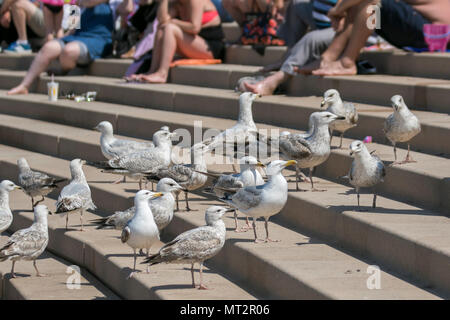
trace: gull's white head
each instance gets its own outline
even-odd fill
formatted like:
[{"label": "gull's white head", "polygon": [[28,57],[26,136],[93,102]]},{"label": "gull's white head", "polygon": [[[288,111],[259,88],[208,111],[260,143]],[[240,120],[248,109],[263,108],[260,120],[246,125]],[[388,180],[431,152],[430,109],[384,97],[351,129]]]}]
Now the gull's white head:
[{"label": "gull's white head", "polygon": [[239,98],[239,103],[241,106],[244,105],[251,105],[254,100],[261,96],[262,95],[252,93],[250,92],[245,92],[241,94]]},{"label": "gull's white head", "polygon": [[16,185],[16,184],[9,180],[3,180],[0,184],[0,189],[1,191],[5,191],[10,192],[16,189],[22,189],[22,188]]},{"label": "gull's white head", "polygon": [[48,214],[51,214],[47,206],[43,204],[40,204],[34,207],[34,221],[36,222],[40,222],[47,221]]},{"label": "gull's white head", "polygon": [[402,96],[400,95],[394,95],[391,99],[391,104],[395,111],[398,112],[404,108],[408,108],[407,107]]},{"label": "gull's white head", "polygon": [[95,128],[94,126],[94,130],[101,132],[103,134],[113,134],[113,128],[112,124],[108,121],[101,121]]},{"label": "gull's white head", "polygon": [[176,181],[170,178],[162,178],[158,183],[156,187],[157,192],[177,192],[183,189]]},{"label": "gull's white head", "polygon": [[285,131],[287,130],[283,131],[279,134],[279,137],[286,137],[292,134],[291,133],[290,131]]},{"label": "gull's white head", "polygon": [[325,106],[329,106],[330,105],[338,102],[341,100],[339,92],[335,89],[328,89],[324,94],[323,99],[320,106],[321,108]]},{"label": "gull's white head", "polygon": [[350,150],[350,156],[352,156],[362,153],[360,152],[367,148],[366,147],[362,141],[356,140],[351,143],[349,148]]},{"label": "gull's white head", "polygon": [[172,138],[176,136],[176,134],[175,132],[171,133],[170,131],[166,130],[157,130],[153,135],[153,139],[152,137],[153,143],[157,146],[163,144],[172,144]]},{"label": "gull's white head", "polygon": [[137,205],[139,203],[154,199],[159,197],[163,196],[163,193],[159,192],[154,192],[147,190],[141,190],[137,192],[135,196],[135,205]]},{"label": "gull's white head", "polygon": [[327,111],[322,111],[324,112],[314,112],[311,116],[315,124],[319,125],[323,125],[328,124],[336,120],[345,120],[345,117],[341,116],[338,116],[332,113]]},{"label": "gull's white head", "polygon": [[73,159],[70,163],[70,170],[72,178],[76,178],[81,176],[79,175],[83,173],[82,168],[82,166],[87,162],[84,160],[78,159]]},{"label": "gull's white head", "polygon": [[21,157],[17,160],[17,164],[19,168],[19,170],[28,169],[29,169],[29,167],[28,163],[26,159],[22,157]]},{"label": "gull's white head", "polygon": [[234,209],[230,209],[220,206],[211,206],[206,210],[205,215],[205,220],[207,225],[211,225],[220,220],[225,213],[229,212],[234,211]]},{"label": "gull's white head", "polygon": [[271,162],[267,165],[267,167],[266,172],[267,176],[271,176],[276,175],[282,172],[282,170],[291,165],[296,165],[297,163],[297,161],[293,160],[283,161],[285,160],[275,160]]}]

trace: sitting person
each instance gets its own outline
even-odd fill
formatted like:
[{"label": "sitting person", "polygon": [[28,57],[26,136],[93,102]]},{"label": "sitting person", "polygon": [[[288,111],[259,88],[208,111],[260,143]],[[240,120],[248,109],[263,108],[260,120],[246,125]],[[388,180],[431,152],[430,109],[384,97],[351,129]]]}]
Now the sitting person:
[{"label": "sitting person", "polygon": [[400,48],[407,46],[418,48],[427,48],[423,33],[423,25],[431,23],[450,24],[450,0],[404,0],[400,1],[384,0],[379,1],[355,0],[341,0],[333,9],[329,11],[328,15],[336,28],[343,30],[335,38],[330,46],[322,55],[320,59],[300,69],[300,73],[320,75],[355,75],[357,71],[356,61],[366,41],[374,30],[368,28],[368,19],[374,14],[373,10],[368,10],[370,5],[381,3],[380,11],[381,29],[375,29],[376,33],[393,45]]},{"label": "sitting person", "polygon": [[18,36],[17,40],[9,44],[9,46],[3,51],[7,53],[31,53],[32,51],[31,47],[28,41],[27,28],[28,27],[39,37],[45,37],[46,31],[42,10],[38,7],[39,3],[33,3],[28,0],[4,0],[0,10],[0,16],[2,16],[8,11],[9,11]]},{"label": "sitting person", "polygon": [[[333,0],[313,0],[309,1],[301,0],[295,0],[291,2],[286,11],[285,23],[281,27],[279,33],[285,40],[288,48],[287,56],[281,64],[281,69],[261,81],[254,83],[248,81],[244,81],[242,90],[248,91],[263,95],[272,95],[276,88],[296,74],[297,68],[317,59],[318,59],[332,41],[335,33],[331,27],[331,23],[326,14],[333,6],[329,4]],[[279,68],[276,63],[263,69],[263,71],[268,71]],[[308,29],[313,31],[307,33]]]},{"label": "sitting person", "polygon": [[258,12],[266,12],[273,3],[273,8],[281,10],[284,4],[284,0],[222,0],[222,4],[224,8],[239,25],[242,26],[245,20],[245,15],[248,13],[257,11]]},{"label": "sitting person", "polygon": [[224,35],[221,25],[221,21],[215,6],[210,0],[178,0],[169,7],[169,0],[161,0],[158,10],[157,16],[159,23],[154,45],[151,66],[148,74],[133,75],[126,80],[130,80],[152,83],[163,83],[167,82],[170,65],[175,54],[178,53],[184,57],[194,59],[222,59],[224,54],[225,46],[223,42]]},{"label": "sitting person", "polygon": [[67,72],[79,65],[86,66],[93,60],[109,54],[112,46],[111,33],[113,29],[113,21],[111,8],[107,3],[108,0],[78,0],[78,5],[83,8],[80,20],[80,29],[76,29],[72,30],[73,34],[47,42],[35,57],[26,75],[20,84],[8,92],[9,95],[20,94],[27,94],[29,88],[33,82],[42,72],[46,70],[52,60],[59,59],[62,71]]}]

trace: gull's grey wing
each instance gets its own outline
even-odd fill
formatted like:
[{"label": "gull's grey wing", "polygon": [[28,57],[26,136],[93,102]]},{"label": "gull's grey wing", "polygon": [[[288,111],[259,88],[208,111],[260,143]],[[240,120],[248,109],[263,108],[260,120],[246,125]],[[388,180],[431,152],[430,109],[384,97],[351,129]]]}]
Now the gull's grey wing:
[{"label": "gull's grey wing", "polygon": [[30,171],[20,174],[19,175],[19,183],[25,190],[32,189],[38,189],[46,186],[50,186],[54,184],[55,179],[51,177],[44,173],[34,171]]},{"label": "gull's grey wing", "polygon": [[355,124],[356,126],[358,119],[358,114],[356,109],[353,103],[348,102],[344,102],[344,107],[346,111],[346,117],[350,122],[351,124]]},{"label": "gull's grey wing", "polygon": [[92,203],[91,192],[87,184],[80,183],[76,182],[72,182],[63,188],[57,202],[56,207],[56,213],[62,212],[66,212],[76,210],[84,207],[86,208],[95,209],[95,205]]},{"label": "gull's grey wing", "polygon": [[371,156],[377,160],[377,173],[382,180],[386,175],[386,171],[385,166],[382,160],[376,155],[373,155]]},{"label": "gull's grey wing", "polygon": [[7,215],[7,214],[2,212],[2,209],[0,209],[0,230],[5,230],[11,224],[12,220],[11,216]]},{"label": "gull's grey wing", "polygon": [[126,243],[128,240],[130,236],[131,231],[130,230],[128,226],[125,226],[122,231],[121,236],[121,241],[122,243]]},{"label": "gull's grey wing", "polygon": [[172,167],[162,169],[158,171],[157,175],[160,179],[165,178],[171,178],[177,182],[178,183],[188,182],[193,173],[193,170],[189,167],[184,165],[178,164],[176,165],[170,166]]},{"label": "gull's grey wing", "polygon": [[385,134],[391,131],[393,126],[394,126],[394,114],[390,114],[386,119],[384,123],[384,127],[383,130]]},{"label": "gull's grey wing", "polygon": [[238,208],[243,211],[250,209],[259,205],[262,199],[262,193],[263,189],[259,186],[247,186],[249,187],[242,188],[231,197],[231,203]]},{"label": "gull's grey wing", "polygon": [[279,143],[280,151],[284,154],[290,158],[297,159],[307,158],[311,155],[311,151],[308,143],[303,137],[295,135],[289,135],[280,139]]},{"label": "gull's grey wing", "polygon": [[48,238],[46,234],[38,231],[31,227],[29,228],[20,230],[15,233],[10,237],[8,241],[0,251],[0,258],[15,256],[31,256],[37,253],[45,248],[48,242]]},{"label": "gull's grey wing", "polygon": [[125,169],[131,172],[140,173],[151,173],[158,169],[163,165],[160,157],[154,149],[150,150],[136,152],[128,154],[118,157],[109,160],[109,163],[112,168],[121,169]]}]

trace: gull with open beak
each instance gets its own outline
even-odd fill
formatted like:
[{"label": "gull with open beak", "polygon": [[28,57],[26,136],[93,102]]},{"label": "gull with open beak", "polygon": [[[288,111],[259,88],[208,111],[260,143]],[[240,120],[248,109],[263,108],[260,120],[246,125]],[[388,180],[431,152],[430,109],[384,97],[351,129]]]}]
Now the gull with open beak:
[{"label": "gull with open beak", "polygon": [[338,91],[334,89],[328,89],[324,94],[323,99],[321,103],[321,108],[327,106],[326,112],[327,111],[337,115],[346,118],[341,120],[337,120],[329,124],[329,128],[331,132],[330,145],[334,130],[340,132],[340,143],[339,148],[342,148],[342,143],[344,132],[351,128],[356,127],[358,119],[358,114],[355,107],[352,103],[347,102],[343,102]]},{"label": "gull with open beak", "polygon": [[301,136],[293,134],[285,137],[279,141],[279,147],[283,157],[297,160],[296,173],[296,187],[297,191],[307,191],[299,189],[298,185],[300,168],[309,168],[309,175],[312,191],[326,191],[314,188],[312,174],[315,167],[325,162],[329,157],[331,151],[330,148],[330,139],[329,124],[337,120],[344,120],[345,118],[326,111],[323,112],[315,112],[311,114],[310,119],[314,123],[312,133],[305,138]]},{"label": "gull with open beak", "polygon": [[[352,142],[350,146],[350,155],[354,157],[348,176],[350,184],[354,186],[357,194],[358,210],[360,210],[360,188],[367,188],[372,187],[385,180],[383,180],[386,174],[385,167],[383,163],[379,157],[370,153],[369,152],[363,142],[358,140]],[[372,208],[376,208],[376,193],[374,193]]]},{"label": "gull with open beak", "polygon": [[295,160],[284,161],[282,160],[273,160],[267,167],[266,172],[269,180],[264,184],[259,186],[250,186],[237,190],[222,189],[230,195],[219,199],[248,216],[253,218],[253,225],[255,242],[262,241],[257,237],[256,228],[256,219],[260,217],[264,217],[266,234],[265,242],[274,241],[279,240],[273,240],[269,237],[268,222],[269,218],[274,215],[279,213],[284,207],[287,201],[288,193],[288,185],[286,180],[282,174],[282,170],[288,166],[298,164]]},{"label": "gull with open beak", "polygon": [[12,211],[11,211],[9,203],[9,192],[19,189],[23,189],[18,186],[10,180],[3,180],[0,184],[0,233],[8,229],[12,223],[13,219]]},{"label": "gull with open beak", "polygon": [[[409,141],[414,137],[421,132],[421,126],[418,119],[408,108],[404,101],[403,97],[399,95],[396,95],[391,98],[391,103],[394,111],[385,121],[383,130],[386,136],[391,142],[393,144],[394,152],[394,164],[401,164],[411,162],[415,162],[410,155],[410,145]],[[397,162],[396,145],[399,142],[407,142],[408,146],[408,151],[405,159],[401,162]]]},{"label": "gull with open beak", "polygon": [[[136,261],[137,257],[136,250],[144,247],[147,251],[147,258],[149,255],[150,249],[159,239],[159,231],[154,219],[154,217],[148,201],[163,196],[163,193],[159,192],[155,193],[147,190],[141,190],[136,193],[134,200],[135,208],[135,214],[123,229],[121,236],[121,242],[126,243],[134,250],[134,264],[133,271],[129,274],[128,278],[131,278],[136,272]],[[147,274],[149,271],[147,267]]]}]

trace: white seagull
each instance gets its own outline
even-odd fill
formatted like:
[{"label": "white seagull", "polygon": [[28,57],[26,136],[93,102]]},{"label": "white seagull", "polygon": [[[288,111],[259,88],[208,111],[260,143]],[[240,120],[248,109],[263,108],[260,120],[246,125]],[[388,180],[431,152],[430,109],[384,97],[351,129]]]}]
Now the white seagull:
[{"label": "white seagull", "polygon": [[[156,187],[156,192],[162,193],[162,196],[149,201],[150,208],[154,216],[155,222],[160,232],[170,223],[173,218],[173,214],[175,207],[175,199],[173,194],[178,192],[183,189],[181,186],[172,179],[168,178],[163,178],[158,183]],[[113,215],[95,220],[93,222],[98,225],[97,229],[110,228],[121,230],[125,227],[128,222],[134,215],[136,210],[136,206],[133,206],[124,211],[116,211]]]},{"label": "white seagull", "polygon": [[18,186],[12,182],[8,180],[3,180],[0,184],[0,233],[1,233],[9,228],[13,220],[13,216],[10,208],[9,201],[9,192],[10,192],[16,189],[22,189]]},{"label": "white seagull", "polygon": [[133,270],[127,278],[131,278],[136,271],[136,258],[137,260],[136,250],[143,248],[147,249],[147,256],[149,256],[149,251],[153,244],[159,241],[159,231],[154,219],[152,211],[149,205],[149,200],[163,196],[163,193],[156,193],[146,190],[141,190],[136,193],[134,200],[135,204],[135,213],[133,217],[122,230],[121,239],[121,243],[126,243],[134,250],[134,265]]},{"label": "white seagull", "polygon": [[34,222],[29,228],[18,230],[9,238],[7,242],[0,250],[0,262],[8,260],[12,260],[12,266],[11,273],[13,278],[16,277],[14,270],[15,262],[20,260],[33,261],[33,265],[36,271],[36,276],[46,276],[40,273],[36,264],[36,259],[43,253],[47,246],[49,238],[48,235],[48,229],[47,218],[49,211],[45,205],[38,205],[34,207]]},{"label": "white seagull", "polygon": [[[26,194],[31,197],[32,204],[32,208],[36,205],[43,201],[44,201],[44,197],[54,190],[58,188],[57,184],[65,181],[68,179],[59,179],[53,178],[44,173],[36,171],[31,170],[27,161],[24,157],[20,157],[17,162],[19,171],[18,182],[21,187]],[[39,196],[42,198],[41,200],[34,202],[34,198]]]},{"label": "white seagull", "polygon": [[80,216],[81,226],[80,231],[83,231],[83,210],[95,210],[96,207],[91,198],[91,191],[84,174],[82,167],[86,162],[86,161],[79,159],[75,159],[70,162],[71,179],[70,183],[63,188],[56,203],[56,209],[55,213],[61,213],[66,214],[66,230],[68,227],[68,222],[69,214],[79,212]]},{"label": "white seagull", "polygon": [[352,103],[347,102],[343,102],[338,91],[334,89],[328,89],[324,94],[323,99],[321,103],[321,107],[327,106],[326,111],[333,113],[339,116],[345,117],[345,119],[335,121],[330,123],[329,127],[331,131],[330,145],[333,134],[333,131],[337,131],[341,133],[340,136],[340,143],[339,148],[342,148],[342,143],[344,132],[351,128],[356,127],[358,119],[358,114],[355,107]]},{"label": "white seagull", "polygon": [[258,186],[251,186],[240,189],[236,192],[232,190],[227,190],[231,193],[235,192],[233,195],[219,199],[220,200],[239,210],[248,216],[253,217],[253,225],[255,242],[260,242],[261,240],[257,238],[256,229],[256,218],[263,217],[265,221],[266,237],[265,242],[272,241],[279,241],[270,239],[268,228],[268,221],[270,217],[280,212],[286,204],[288,193],[288,185],[286,180],[282,174],[282,170],[286,167],[298,163],[294,160],[285,161],[281,160],[273,160],[267,167],[266,172],[269,179],[265,184]]},{"label": "white seagull", "polygon": [[208,289],[203,283],[202,269],[204,261],[213,257],[219,253],[225,243],[226,228],[224,223],[221,218],[227,212],[232,211],[232,209],[227,209],[220,206],[211,206],[206,211],[205,215],[206,225],[189,230],[179,235],[173,240],[163,246],[158,253],[147,258],[143,263],[147,263],[151,265],[162,263],[191,264],[192,287],[196,287],[194,279],[194,264],[199,262],[200,283],[197,289]]},{"label": "white seagull", "polygon": [[[384,132],[386,136],[391,142],[393,144],[394,152],[394,163],[401,164],[411,162],[415,162],[410,155],[410,145],[409,141],[414,137],[421,132],[421,126],[417,117],[409,110],[404,101],[403,97],[399,95],[394,95],[391,99],[392,106],[395,112],[388,116],[384,124]],[[408,151],[405,160],[401,162],[397,162],[396,145],[399,142],[408,142]]]},{"label": "white seagull", "polygon": [[[380,158],[374,155],[371,155],[362,141],[353,141],[350,146],[350,155],[353,155],[354,159],[351,166],[348,176],[350,184],[354,186],[357,193],[358,209],[360,209],[360,188],[374,187],[377,183],[383,182],[386,174],[384,165]],[[376,208],[376,195],[374,191],[373,203],[372,207]]]}]

